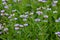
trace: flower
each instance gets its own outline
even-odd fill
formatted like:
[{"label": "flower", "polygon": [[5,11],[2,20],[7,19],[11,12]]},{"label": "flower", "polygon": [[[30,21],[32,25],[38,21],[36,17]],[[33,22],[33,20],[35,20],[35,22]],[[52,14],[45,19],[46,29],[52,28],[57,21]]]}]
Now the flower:
[{"label": "flower", "polygon": [[14,18],[14,20],[17,20],[19,18]]},{"label": "flower", "polygon": [[4,6],[4,8],[8,9],[8,6]]},{"label": "flower", "polygon": [[56,32],[54,33],[60,37],[60,32]]},{"label": "flower", "polygon": [[28,26],[27,22],[25,25],[24,23],[24,26]]},{"label": "flower", "polygon": [[37,19],[36,17],[35,22],[37,22],[41,21],[38,17]]},{"label": "flower", "polygon": [[39,11],[35,12],[39,15],[43,14],[43,12]]},{"label": "flower", "polygon": [[19,27],[15,27],[15,30],[19,30]]},{"label": "flower", "polygon": [[7,30],[8,32],[8,28],[4,28],[5,33]]},{"label": "flower", "polygon": [[19,26],[20,27],[24,27],[21,23]]},{"label": "flower", "polygon": [[16,27],[20,25],[18,24],[13,25],[16,26]]},{"label": "flower", "polygon": [[44,15],[44,18],[48,18],[48,15]]},{"label": "flower", "polygon": [[4,28],[0,22],[0,30],[2,30]]},{"label": "flower", "polygon": [[4,13],[5,11],[6,10],[1,10],[1,13]]},{"label": "flower", "polygon": [[57,13],[57,11],[53,11],[53,13]]}]

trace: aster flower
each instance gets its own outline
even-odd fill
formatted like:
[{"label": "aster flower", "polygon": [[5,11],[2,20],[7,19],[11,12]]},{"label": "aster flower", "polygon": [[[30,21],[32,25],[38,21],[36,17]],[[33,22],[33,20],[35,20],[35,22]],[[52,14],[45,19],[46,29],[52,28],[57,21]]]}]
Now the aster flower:
[{"label": "aster flower", "polygon": [[37,19],[36,17],[35,22],[37,22],[41,21],[38,17]]},{"label": "aster flower", "polygon": [[56,32],[54,33],[60,37],[60,32]]},{"label": "aster flower", "polygon": [[0,32],[1,35],[3,33],[1,32]]},{"label": "aster flower", "polygon": [[4,13],[5,11],[6,10],[1,10],[1,13]]},{"label": "aster flower", "polygon": [[1,31],[4,27],[3,28],[2,24],[0,24],[0,29]]},{"label": "aster flower", "polygon": [[40,11],[35,12],[39,15],[44,14],[42,13],[44,12]]},{"label": "aster flower", "polygon": [[58,12],[57,11],[53,11],[54,14]]},{"label": "aster flower", "polygon": [[19,27],[15,27],[15,30],[19,30]]},{"label": "aster flower", "polygon": [[27,22],[25,25],[24,23],[24,26],[28,26]]},{"label": "aster flower", "polygon": [[17,20],[19,18],[14,18],[14,20]]},{"label": "aster flower", "polygon": [[4,28],[4,31],[7,32],[8,30],[8,28]]},{"label": "aster flower", "polygon": [[16,27],[20,25],[18,24],[13,25],[16,26]]},{"label": "aster flower", "polygon": [[19,26],[20,27],[24,27],[21,23]]},{"label": "aster flower", "polygon": [[23,18],[24,23],[26,21],[28,20],[25,18]]},{"label": "aster flower", "polygon": [[55,22],[59,22],[58,18],[56,21],[55,19]]},{"label": "aster flower", "polygon": [[44,15],[44,18],[48,18],[48,15]]},{"label": "aster flower", "polygon": [[4,8],[8,9],[8,6],[4,6]]}]

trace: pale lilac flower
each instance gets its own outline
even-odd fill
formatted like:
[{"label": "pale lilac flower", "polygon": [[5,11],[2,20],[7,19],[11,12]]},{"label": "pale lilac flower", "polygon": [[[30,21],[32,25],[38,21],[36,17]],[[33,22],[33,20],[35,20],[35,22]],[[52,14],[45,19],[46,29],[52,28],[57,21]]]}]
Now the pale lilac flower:
[{"label": "pale lilac flower", "polygon": [[58,19],[60,22],[60,17]]},{"label": "pale lilac flower", "polygon": [[60,32],[56,32],[54,33],[60,35]]},{"label": "pale lilac flower", "polygon": [[1,32],[0,32],[1,35],[3,33]]},{"label": "pale lilac flower", "polygon": [[28,18],[28,15],[24,15],[24,18]]},{"label": "pale lilac flower", "polygon": [[39,15],[44,14],[42,13],[44,12],[40,11],[35,12]]},{"label": "pale lilac flower", "polygon": [[48,0],[37,0],[40,2],[46,2]]},{"label": "pale lilac flower", "polygon": [[60,37],[60,32],[56,32],[54,33]]},{"label": "pale lilac flower", "polygon": [[4,6],[4,8],[8,9],[8,6]]},{"label": "pale lilac flower", "polygon": [[38,17],[37,19],[36,17],[35,22],[37,22],[41,21]]},{"label": "pale lilac flower", "polygon": [[15,27],[15,30],[19,30],[20,28],[19,27]]},{"label": "pale lilac flower", "polygon": [[1,13],[4,13],[5,11],[6,10],[1,10]]},{"label": "pale lilac flower", "polygon": [[44,18],[48,18],[48,15],[44,15]]},{"label": "pale lilac flower", "polygon": [[56,3],[52,3],[52,6],[56,6]]},{"label": "pale lilac flower", "polygon": [[59,22],[58,18],[56,21],[55,19],[55,22]]},{"label": "pale lilac flower", "polygon": [[16,27],[20,25],[18,24],[13,25],[16,26]]},{"label": "pale lilac flower", "polygon": [[25,25],[24,23],[24,26],[28,26],[27,22]]},{"label": "pale lilac flower", "polygon": [[13,17],[11,16],[7,17],[10,19]]},{"label": "pale lilac flower", "polygon": [[4,1],[2,4],[5,5],[3,4],[8,4]]},{"label": "pale lilac flower", "polygon": [[17,20],[19,18],[14,18],[14,20]]}]

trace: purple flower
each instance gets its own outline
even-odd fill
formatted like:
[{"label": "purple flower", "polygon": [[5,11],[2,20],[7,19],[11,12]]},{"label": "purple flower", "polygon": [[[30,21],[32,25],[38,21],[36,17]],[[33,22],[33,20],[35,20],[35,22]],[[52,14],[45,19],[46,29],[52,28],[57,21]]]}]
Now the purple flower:
[{"label": "purple flower", "polygon": [[55,34],[60,35],[60,32],[55,32]]}]

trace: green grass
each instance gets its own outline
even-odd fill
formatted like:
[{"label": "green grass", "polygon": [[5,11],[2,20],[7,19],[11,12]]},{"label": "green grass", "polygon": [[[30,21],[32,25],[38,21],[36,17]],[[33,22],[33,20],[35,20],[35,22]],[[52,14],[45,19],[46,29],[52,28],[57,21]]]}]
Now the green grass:
[{"label": "green grass", "polygon": [[[16,1],[18,2],[13,2],[12,0],[8,0],[7,4],[5,5],[8,5],[9,8],[7,9],[5,9],[3,3],[2,5],[2,0],[0,0],[0,11],[3,10],[5,10],[5,13],[8,13],[9,15],[14,14],[16,15],[11,18],[12,21],[11,22],[9,18],[8,20],[8,16],[3,16],[5,15],[1,16],[0,14],[0,23],[2,23],[5,29],[7,27],[9,29],[8,32],[5,33],[2,28],[2,30],[0,30],[1,31],[4,33],[0,34],[0,40],[38,40],[36,39],[41,40],[60,40],[57,38],[59,37],[55,35],[55,32],[60,31],[60,22],[56,22],[54,21],[60,17],[60,0],[58,0],[58,2],[56,6],[54,8],[52,5],[52,0],[48,0],[46,3],[38,2],[38,0],[23,0],[20,2]],[[24,19],[20,18],[20,15],[25,14],[25,12],[29,12],[29,15],[31,11],[32,12],[33,10],[34,14],[32,16],[31,14],[32,18],[30,18],[30,15],[28,17],[26,22],[21,21]],[[39,7],[46,7],[46,9],[48,4],[52,10],[48,11],[45,9],[43,10],[42,8],[41,11],[43,11],[43,15],[37,15],[36,12],[38,10],[35,10]],[[21,28],[18,30],[14,30],[14,24],[18,24],[16,23],[21,24],[27,23],[30,24],[26,27]],[[48,22],[43,22],[44,18],[43,17],[45,14],[49,16],[46,20],[48,20]],[[39,22],[35,22],[34,20],[35,18],[39,18],[42,20]],[[57,14],[53,14],[53,11],[56,10],[59,12]],[[14,9],[18,10],[16,12],[12,12],[13,9],[14,11]],[[12,19],[14,18],[16,17],[19,19],[17,20]],[[12,6],[9,6],[10,3]],[[0,13],[1,15],[1,11]],[[5,24],[4,25],[4,23],[5,23]],[[17,32],[18,32],[18,33],[17,34]],[[8,34],[7,35],[7,33],[8,33]]]}]

